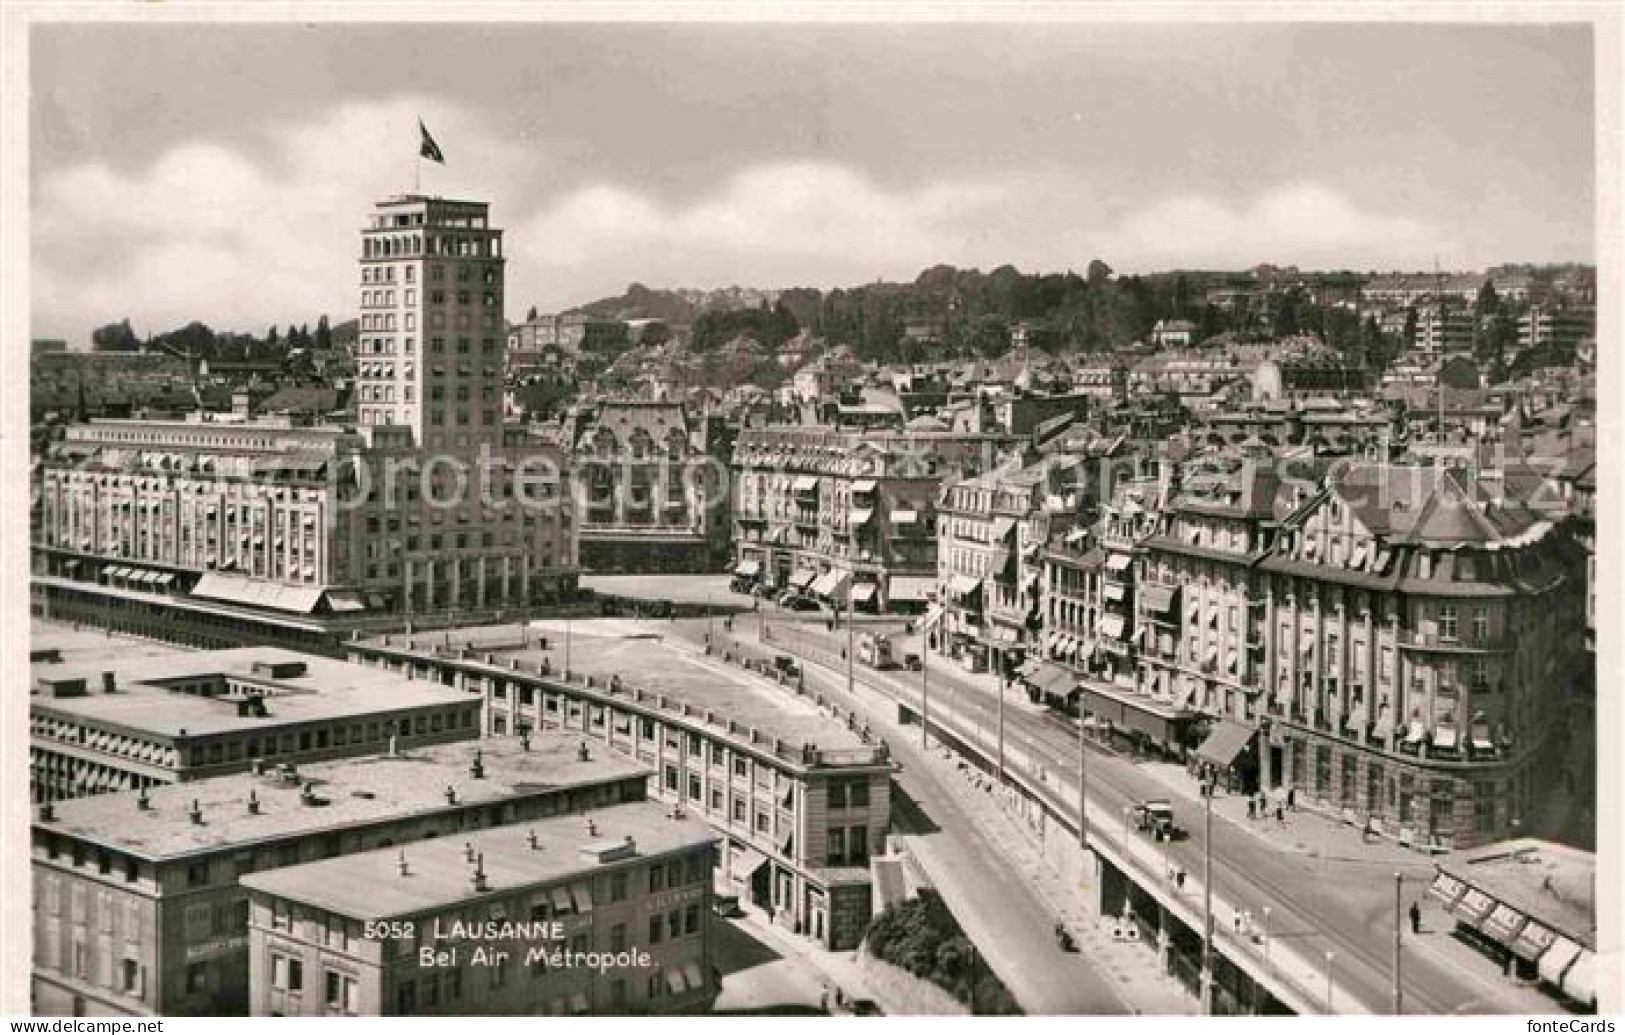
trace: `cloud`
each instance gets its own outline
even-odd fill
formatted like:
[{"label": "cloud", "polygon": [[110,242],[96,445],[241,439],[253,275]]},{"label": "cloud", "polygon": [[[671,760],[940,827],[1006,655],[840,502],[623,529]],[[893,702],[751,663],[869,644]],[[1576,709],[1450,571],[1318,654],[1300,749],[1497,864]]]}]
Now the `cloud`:
[{"label": "cloud", "polygon": [[420,97],[344,105],[265,128],[252,146],[193,141],[173,147],[139,169],[86,163],[36,181],[33,217],[35,332],[83,340],[94,326],[129,315],[141,332],[167,329],[197,318],[217,328],[261,332],[272,323],[348,318],[357,302],[357,234],[374,200],[409,188],[421,112],[448,156],[445,168],[424,163],[424,190],[491,201],[494,221],[506,227],[509,316],[516,317],[532,304],[551,310],[618,292],[633,280],[659,286],[837,286],[911,277],[937,262],[987,269],[1007,262],[1026,270],[1081,270],[1096,256],[1122,271],[1182,267],[1243,268],[1261,262],[1317,267],[1390,268],[1466,259],[1434,228],[1403,214],[1369,209],[1333,187],[1310,183],[1267,186],[1240,201],[1198,193],[1152,198],[1134,197],[1132,183],[1096,190],[1074,171],[1024,168],[994,175],[951,175],[913,184],[887,183],[835,162],[769,162],[746,165],[689,198],[661,198],[630,180],[563,187],[565,171],[548,164],[546,147],[503,134],[478,113]]}]

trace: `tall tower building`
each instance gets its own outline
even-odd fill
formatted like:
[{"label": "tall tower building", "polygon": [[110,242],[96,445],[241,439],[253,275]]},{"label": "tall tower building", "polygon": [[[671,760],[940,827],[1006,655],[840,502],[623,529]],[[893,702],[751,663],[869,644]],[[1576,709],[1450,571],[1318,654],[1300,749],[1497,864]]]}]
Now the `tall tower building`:
[{"label": "tall tower building", "polygon": [[505,324],[503,316],[504,266],[502,231],[489,225],[487,204],[407,194],[376,203],[369,225],[362,230],[360,317],[356,350],[359,422],[364,425],[405,425],[419,447],[455,451],[501,444]]}]

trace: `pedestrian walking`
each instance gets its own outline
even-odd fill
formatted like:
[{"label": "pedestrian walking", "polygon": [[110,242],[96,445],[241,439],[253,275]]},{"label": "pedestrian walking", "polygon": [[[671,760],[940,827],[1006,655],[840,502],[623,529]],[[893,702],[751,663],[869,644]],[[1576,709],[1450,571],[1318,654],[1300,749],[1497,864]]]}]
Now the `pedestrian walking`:
[{"label": "pedestrian walking", "polygon": [[1276,818],[1279,824],[1284,826],[1284,809],[1279,803],[1276,805],[1275,814]]},{"label": "pedestrian walking", "polygon": [[1413,934],[1419,934],[1421,925],[1421,910],[1418,902],[1413,901],[1410,907],[1409,913]]},{"label": "pedestrian walking", "polygon": [[1289,788],[1287,792],[1287,808],[1295,811],[1295,788]]},{"label": "pedestrian walking", "polygon": [[1255,798],[1249,796],[1247,810],[1248,819],[1253,821],[1256,817],[1256,809],[1257,803]]}]

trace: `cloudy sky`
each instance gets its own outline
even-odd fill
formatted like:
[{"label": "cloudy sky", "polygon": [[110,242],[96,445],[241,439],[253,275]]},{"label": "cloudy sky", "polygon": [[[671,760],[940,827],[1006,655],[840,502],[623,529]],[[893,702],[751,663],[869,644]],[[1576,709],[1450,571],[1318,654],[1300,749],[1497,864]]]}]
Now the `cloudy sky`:
[{"label": "cloudy sky", "polygon": [[128,316],[141,334],[200,318],[214,327],[262,333],[270,323],[348,317],[355,303],[357,234],[372,200],[412,189],[420,114],[447,155],[444,168],[424,162],[424,191],[487,200],[506,231],[510,318],[617,293],[633,280],[653,286],[830,286],[910,277],[929,264],[1079,271],[1096,256],[1122,271],[1277,264],[1363,269],[1478,268],[1505,261],[1593,261],[1592,35],[1588,27],[1399,25],[560,25],[556,24],[195,26],[36,25],[32,42],[31,162],[34,335],[84,340],[99,323]]}]

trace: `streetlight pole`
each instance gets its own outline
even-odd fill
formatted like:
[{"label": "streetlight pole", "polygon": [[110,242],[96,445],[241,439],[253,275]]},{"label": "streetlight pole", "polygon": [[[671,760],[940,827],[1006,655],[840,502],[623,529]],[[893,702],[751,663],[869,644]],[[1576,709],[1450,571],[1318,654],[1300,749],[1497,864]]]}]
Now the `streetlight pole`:
[{"label": "streetlight pole", "polygon": [[1087,775],[1087,741],[1084,720],[1083,695],[1080,687],[1079,695],[1078,784],[1078,841],[1080,850],[1086,850],[1088,839],[1088,823],[1086,797]]},{"label": "streetlight pole", "polygon": [[1395,1016],[1403,1016],[1402,967],[1402,914],[1403,876],[1397,870],[1394,874],[1395,897],[1394,902],[1394,924],[1392,994],[1393,1011]]},{"label": "streetlight pole", "polygon": [[1204,907],[1202,968],[1200,978],[1201,997],[1204,1013],[1211,1015],[1214,1007],[1212,953],[1213,925],[1212,890],[1212,802],[1214,774],[1211,765],[1207,769],[1202,788],[1204,799]]},{"label": "streetlight pole", "polygon": [[850,699],[855,700],[855,659],[854,640],[855,636],[853,584],[852,580],[855,576],[855,569],[847,580],[846,591],[847,652],[847,693]]},{"label": "streetlight pole", "polygon": [[1325,957],[1327,986],[1326,995],[1326,1009],[1328,1013],[1333,1012],[1333,974],[1332,967],[1336,954],[1330,950],[1326,950]]},{"label": "streetlight pole", "polygon": [[1271,907],[1265,904],[1262,911],[1263,921],[1263,935],[1264,939],[1263,952],[1266,969],[1269,969],[1270,936],[1270,925]]},{"label": "streetlight pole", "polygon": [[568,680],[571,676],[571,654],[572,624],[568,611],[565,616],[565,642],[564,665],[564,677]]},{"label": "streetlight pole", "polygon": [[922,624],[922,641],[920,653],[921,663],[921,749],[926,750],[929,746],[929,709],[928,686],[929,626]]},{"label": "streetlight pole", "polygon": [[1005,691],[1002,658],[998,650],[994,649],[992,653],[996,667],[998,697],[997,702],[997,768],[999,780],[999,787],[1002,794],[1005,785],[1004,716],[1004,701]]}]

